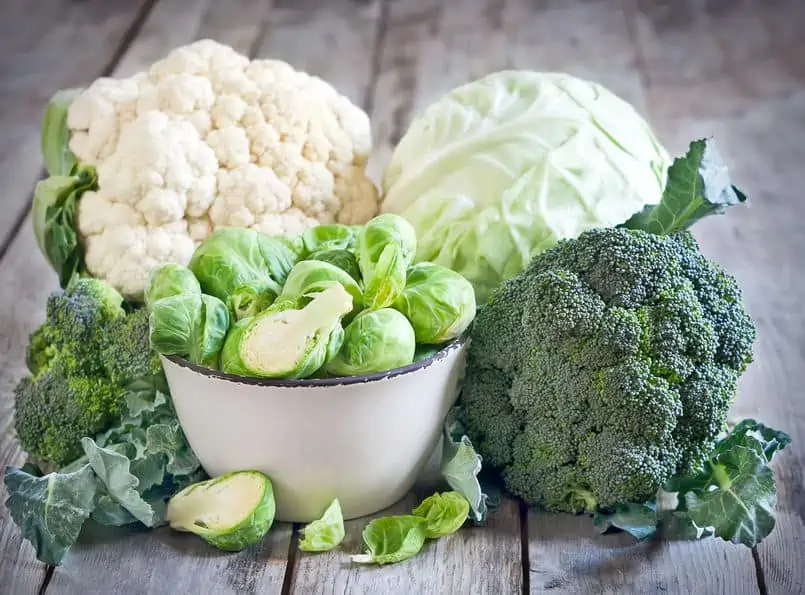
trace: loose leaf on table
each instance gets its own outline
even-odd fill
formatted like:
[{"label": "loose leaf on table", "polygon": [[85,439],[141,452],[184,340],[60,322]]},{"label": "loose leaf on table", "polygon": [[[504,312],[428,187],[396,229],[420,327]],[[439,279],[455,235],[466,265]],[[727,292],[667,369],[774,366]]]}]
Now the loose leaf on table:
[{"label": "loose leaf on table", "polygon": [[594,525],[602,534],[612,529],[617,529],[627,532],[638,540],[643,540],[651,536],[657,529],[657,518],[656,507],[653,501],[643,503],[630,503],[615,505],[611,511],[600,511],[595,513],[593,520]]},{"label": "loose leaf on table", "polygon": [[451,410],[448,414],[444,424],[441,466],[441,473],[451,489],[459,493],[468,501],[471,511],[471,517],[477,524],[485,521],[488,511],[487,501],[488,497],[477,478],[482,468],[482,458],[474,449],[469,439],[464,433],[464,428],[456,416],[456,410]]},{"label": "loose leaf on table", "polygon": [[101,448],[90,438],[84,437],[81,442],[82,446],[91,466],[100,482],[104,486],[110,497],[144,525],[151,527],[158,523],[154,510],[149,503],[144,500],[137,489],[139,485],[139,479],[131,473],[131,462],[128,457],[120,452],[123,448]]},{"label": "loose leaf on table", "polygon": [[352,561],[358,563],[369,563],[381,564],[396,563],[415,556],[425,544],[427,521],[421,517],[413,515],[401,515],[374,519],[363,529],[363,541],[369,553],[351,556]]},{"label": "loose leaf on table", "polygon": [[674,160],[668,171],[667,182],[661,201],[656,205],[650,205],[623,224],[626,228],[643,230],[660,235],[668,234],[688,228],[703,217],[714,214],[722,214],[728,206],[744,203],[748,200],[745,195],[731,183],[728,171],[717,150],[714,141],[708,138],[692,142],[686,154]]},{"label": "loose leaf on table", "polygon": [[326,510],[321,518],[313,521],[303,528],[301,538],[298,545],[300,550],[310,552],[318,552],[330,550],[340,544],[345,536],[344,520],[339,501],[335,499]]},{"label": "loose leaf on table", "polygon": [[20,469],[7,468],[4,477],[5,485],[9,495],[5,504],[15,523],[20,527],[23,537],[31,542],[36,551],[38,560],[48,564],[58,565],[77,538],[85,521],[92,511],[99,485],[91,467],[86,464],[71,473],[53,473],[43,476],[27,465]]},{"label": "loose leaf on table", "polygon": [[435,493],[427,498],[413,510],[413,514],[424,518],[426,522],[425,532],[428,539],[435,539],[457,532],[467,519],[470,507],[468,501],[459,492],[454,492]]}]

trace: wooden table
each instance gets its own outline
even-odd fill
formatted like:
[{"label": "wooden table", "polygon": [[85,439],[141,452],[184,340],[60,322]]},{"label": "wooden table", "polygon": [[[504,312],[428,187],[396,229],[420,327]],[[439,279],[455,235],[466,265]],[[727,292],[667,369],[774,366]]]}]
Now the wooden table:
[{"label": "wooden table", "polygon": [[[779,489],[778,528],[756,551],[716,540],[668,544],[659,557],[651,558],[626,535],[598,536],[588,518],[533,512],[508,499],[485,528],[471,528],[429,546],[414,560],[384,568],[351,567],[345,552],[358,552],[363,521],[348,522],[345,550],[314,556],[296,550],[296,528],[278,523],[261,545],[237,554],[218,553],[193,536],[161,530],[88,531],[58,569],[39,564],[29,543],[22,541],[5,508],[0,507],[0,593],[214,593],[506,594],[523,592],[594,593],[788,594],[805,592],[805,311],[802,306],[805,245],[805,2],[801,0],[377,0],[228,0],[0,0],[0,179],[3,188],[0,225],[0,464],[19,464],[23,457],[11,434],[12,387],[24,373],[23,353],[28,333],[42,320],[45,297],[58,284],[34,245],[29,212],[32,187],[41,173],[38,127],[45,102],[56,89],[87,83],[101,75],[131,75],[179,44],[210,36],[252,56],[280,58],[325,78],[366,109],[373,119],[376,151],[371,170],[377,175],[412,117],[445,90],[488,72],[506,67],[561,70],[598,80],[636,105],[649,118],[668,149],[677,154],[696,136],[714,134],[738,184],[749,192],[754,206],[698,224],[696,231],[705,252],[739,277],[759,329],[756,361],[742,379],[734,416],[757,416],[791,433],[794,443],[776,461]],[[392,510],[406,510],[420,496],[414,493]]]}]

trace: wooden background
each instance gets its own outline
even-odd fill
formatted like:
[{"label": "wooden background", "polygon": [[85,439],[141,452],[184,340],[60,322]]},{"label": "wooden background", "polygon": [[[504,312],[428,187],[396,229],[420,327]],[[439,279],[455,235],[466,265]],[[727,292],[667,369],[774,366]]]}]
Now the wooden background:
[{"label": "wooden background", "polygon": [[[752,206],[696,226],[703,250],[740,279],[759,329],[755,363],[743,377],[734,416],[757,416],[791,433],[794,444],[777,461],[779,493],[777,531],[754,551],[715,540],[667,545],[659,558],[650,558],[626,536],[598,536],[587,518],[535,513],[507,500],[486,528],[470,529],[428,546],[417,558],[399,565],[376,569],[350,567],[344,550],[316,556],[296,552],[294,527],[278,524],[261,545],[235,555],[216,552],[194,537],[161,530],[89,531],[57,570],[38,563],[30,546],[22,541],[5,508],[0,506],[0,593],[394,593],[592,593],[789,594],[805,592],[805,396],[805,314],[802,307],[805,236],[805,0],[275,0],[0,0],[0,441],[0,465],[17,464],[23,459],[10,431],[12,387],[24,373],[23,352],[28,333],[42,320],[44,301],[57,282],[36,249],[28,213],[33,185],[40,175],[39,123],[46,100],[59,88],[87,83],[101,75],[129,75],[193,38],[212,37],[252,56],[282,58],[296,67],[322,76],[366,109],[373,119],[376,152],[371,168],[377,174],[413,115],[449,88],[494,70],[509,67],[564,71],[597,80],[629,100],[648,117],[668,149],[679,154],[694,137],[713,134],[739,185],[750,194]],[[348,523],[347,553],[358,552],[362,521]],[[419,496],[413,494],[393,510],[406,510]]]}]

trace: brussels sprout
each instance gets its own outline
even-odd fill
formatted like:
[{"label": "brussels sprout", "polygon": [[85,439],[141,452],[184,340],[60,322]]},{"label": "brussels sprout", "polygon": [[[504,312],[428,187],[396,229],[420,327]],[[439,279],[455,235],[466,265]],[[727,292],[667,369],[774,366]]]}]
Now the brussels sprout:
[{"label": "brussels sprout", "polygon": [[202,294],[185,293],[162,298],[153,303],[149,308],[149,335],[152,348],[161,354],[185,357],[191,362],[207,366],[217,367],[218,357],[226,337],[230,321],[228,309],[221,301],[213,296]]},{"label": "brussels sprout", "polygon": [[169,500],[166,511],[166,519],[173,529],[196,534],[215,547],[227,551],[239,551],[260,541],[272,526],[276,510],[273,488],[269,477],[257,471],[239,471],[225,474],[215,478],[193,484],[181,490]]},{"label": "brussels sprout", "polygon": [[298,546],[301,551],[311,552],[328,551],[339,545],[345,537],[345,530],[343,516],[339,501],[336,497],[326,510],[321,518],[313,521],[302,529]]},{"label": "brussels sprout", "polygon": [[405,285],[406,269],[412,262],[416,248],[416,234],[412,226],[400,216],[391,214],[383,214],[369,221],[364,227],[358,239],[358,263],[364,283],[364,305],[371,310],[390,306],[403,290]]},{"label": "brussels sprout", "polygon": [[333,250],[323,250],[312,253],[307,259],[312,260],[327,262],[347,272],[359,285],[362,281],[357,259],[353,253],[348,250],[342,249],[335,249]]},{"label": "brussels sprout", "polygon": [[324,250],[333,250],[338,249],[351,250],[355,248],[357,241],[357,231],[352,226],[337,224],[328,224],[326,225],[320,225],[306,229],[301,235],[301,239],[308,254]]},{"label": "brussels sprout", "polygon": [[269,236],[250,229],[236,228],[223,228],[214,232],[196,249],[191,259],[189,267],[199,281],[203,291],[225,302],[242,285],[259,281],[278,296],[289,272],[300,258],[299,247],[287,238]]},{"label": "brussels sprout", "polygon": [[304,378],[310,376],[335,355],[344,339],[344,331],[340,321],[352,308],[352,297],[341,284],[336,283],[313,295],[311,302],[301,307],[299,302],[280,299],[258,316],[240,321],[227,336],[222,355],[222,369],[230,373],[267,378]]},{"label": "brussels sprout", "polygon": [[440,344],[458,337],[471,323],[475,316],[476,310],[475,292],[471,283],[458,273],[447,268],[426,262],[413,265],[408,269],[405,288],[394,302],[394,307],[406,316],[414,328],[417,342],[423,344]]},{"label": "brussels sprout", "polygon": [[394,369],[412,363],[415,349],[415,335],[410,323],[399,311],[388,308],[361,312],[345,329],[344,340],[338,353],[325,367],[325,371],[331,376],[347,376],[362,375]]},{"label": "brussels sprout", "polygon": [[238,286],[228,298],[227,303],[235,321],[243,318],[255,316],[269,307],[275,300],[277,296],[276,291],[276,285],[272,282],[267,284],[262,281],[251,281]]},{"label": "brussels sprout", "polygon": [[442,349],[441,345],[420,345],[418,344],[415,349],[413,361],[420,361],[429,358],[438,353]]},{"label": "brussels sprout", "polygon": [[163,298],[181,294],[190,294],[201,295],[201,289],[200,284],[191,270],[183,265],[172,263],[167,263],[152,269],[149,274],[146,284],[144,295],[146,307]]},{"label": "brussels sprout", "polygon": [[355,313],[361,309],[362,303],[362,291],[356,281],[342,269],[324,261],[312,260],[305,260],[296,264],[288,276],[278,300],[283,301],[305,301],[317,293],[335,284],[341,284],[352,297],[352,312]]}]

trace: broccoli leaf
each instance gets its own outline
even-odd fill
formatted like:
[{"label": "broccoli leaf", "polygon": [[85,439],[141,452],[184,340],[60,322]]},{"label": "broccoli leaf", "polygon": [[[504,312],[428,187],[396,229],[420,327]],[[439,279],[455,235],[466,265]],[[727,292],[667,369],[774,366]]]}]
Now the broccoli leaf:
[{"label": "broccoli leaf", "polygon": [[750,418],[742,420],[732,430],[727,437],[719,441],[716,447],[716,452],[725,452],[737,445],[753,448],[768,461],[771,461],[777,452],[784,449],[791,442],[791,438],[788,434],[765,425]]},{"label": "broccoli leaf", "polygon": [[20,528],[23,536],[33,544],[39,560],[47,564],[58,565],[77,538],[85,521],[90,515],[99,486],[91,467],[86,464],[71,473],[53,473],[41,476],[38,471],[26,465],[22,469],[7,468],[4,475],[4,482],[9,495],[5,504],[15,522]]},{"label": "broccoli leaf", "polygon": [[731,184],[727,168],[720,156],[713,140],[708,138],[692,142],[687,153],[683,156],[676,159],[669,168],[666,187],[661,200],[657,205],[650,205],[624,223],[623,227],[642,230],[656,234],[663,235],[686,229],[705,216],[724,213],[726,207],[746,202],[747,198],[741,191]]},{"label": "broccoli leaf", "polygon": [[657,514],[655,504],[651,501],[644,503],[629,503],[617,505],[610,511],[599,511],[594,514],[593,524],[602,534],[613,529],[617,529],[627,532],[638,540],[643,540],[651,536],[657,529]]},{"label": "broccoli leaf", "polygon": [[167,424],[163,423],[150,426],[147,430],[147,452],[152,454],[163,453],[168,457],[167,471],[174,475],[187,475],[194,472],[200,464],[186,441],[178,423]]},{"label": "broccoli leaf", "polygon": [[131,473],[131,461],[117,449],[100,447],[90,438],[82,438],[82,446],[96,475],[108,492],[110,497],[134,516],[137,520],[150,527],[155,525],[157,521],[153,508],[143,499],[138,491],[139,479]]},{"label": "broccoli leaf", "polygon": [[444,425],[443,444],[441,466],[441,474],[452,489],[460,494],[469,502],[471,518],[477,523],[481,523],[485,521],[488,511],[487,503],[488,497],[477,478],[482,468],[482,458],[475,450],[469,438],[465,435],[463,426],[456,416],[456,409],[449,412]]},{"label": "broccoli leaf", "polygon": [[707,463],[701,477],[701,485],[685,493],[685,501],[688,515],[698,527],[713,527],[715,535],[731,542],[753,548],[775,528],[774,508],[776,501],[776,489],[773,470],[768,466],[767,461],[752,448],[737,445],[716,455],[713,460]]}]

